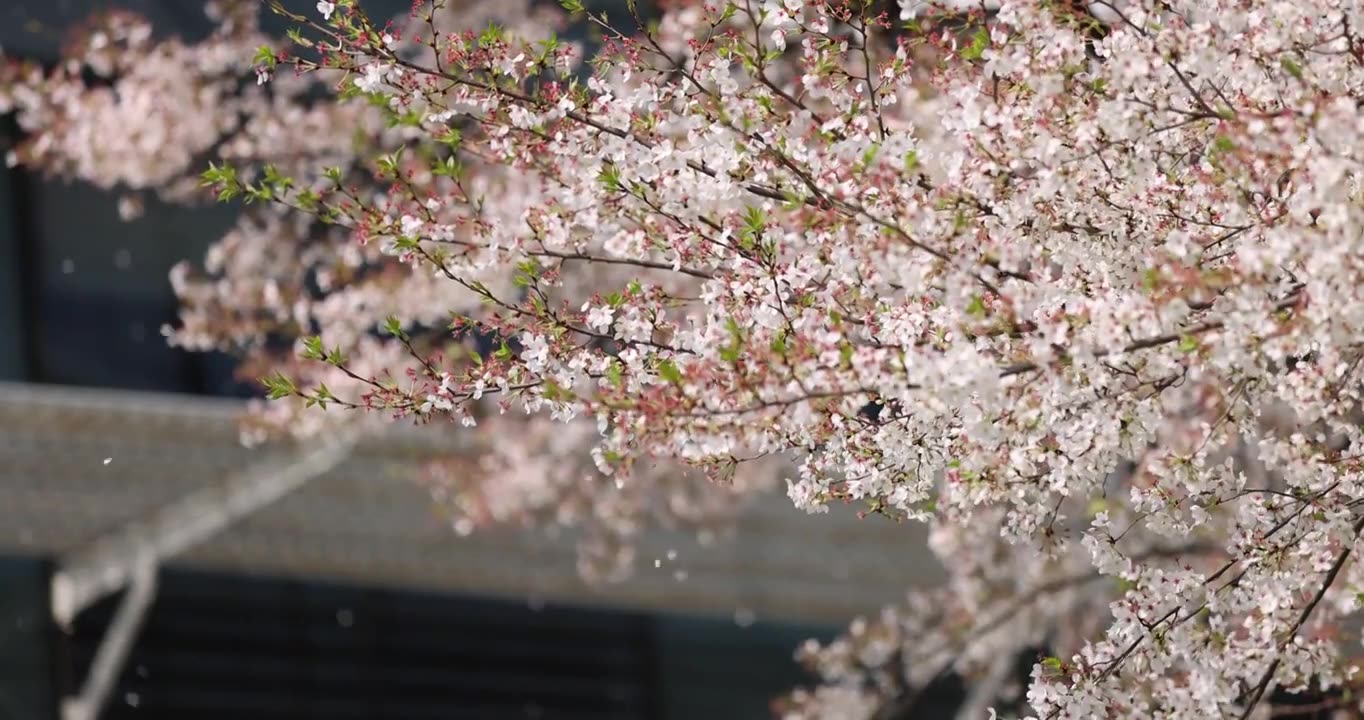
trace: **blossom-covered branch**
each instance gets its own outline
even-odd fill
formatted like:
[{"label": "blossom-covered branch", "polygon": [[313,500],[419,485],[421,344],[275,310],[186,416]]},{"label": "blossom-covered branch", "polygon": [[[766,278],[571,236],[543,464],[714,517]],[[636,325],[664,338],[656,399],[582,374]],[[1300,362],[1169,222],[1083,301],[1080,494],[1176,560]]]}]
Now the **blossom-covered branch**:
[{"label": "blossom-covered branch", "polygon": [[[9,160],[66,179],[85,181],[122,194],[126,217],[139,213],[149,193],[166,202],[193,204],[213,201],[202,180],[205,166],[247,183],[275,182],[320,171],[349,203],[367,203],[396,179],[375,177],[373,160],[426,137],[356,91],[343,70],[298,74],[279,67],[275,53],[286,54],[292,40],[271,37],[262,30],[258,0],[215,0],[206,7],[216,29],[195,43],[161,35],[143,18],[121,11],[94,16],[72,36],[61,63],[50,67],[12,58],[0,65],[0,112],[13,111],[26,135]],[[244,377],[286,377],[314,390],[315,401],[282,400],[260,407],[243,428],[250,443],[280,432],[306,436],[338,432],[339,425],[365,421],[362,413],[316,413],[307,406],[364,408],[376,402],[429,419],[430,398],[402,399],[389,390],[409,380],[440,387],[442,370],[457,367],[500,347],[501,338],[471,322],[456,339],[449,331],[452,313],[476,314],[489,297],[515,297],[522,289],[494,272],[474,290],[426,272],[415,272],[376,244],[356,244],[343,217],[312,218],[257,195],[243,210],[235,226],[211,249],[199,273],[189,262],[176,267],[170,280],[183,305],[178,324],[165,330],[172,343],[194,350],[222,349],[242,356]],[[656,465],[656,481],[620,488],[591,461],[593,423],[565,432],[546,417],[496,416],[496,384],[464,393],[464,408],[475,451],[425,468],[432,490],[461,534],[490,523],[542,523],[580,527],[583,574],[595,578],[620,578],[633,567],[632,539],[651,521],[683,526],[713,536],[732,521],[749,492],[774,485],[771,471],[739,474],[729,486],[711,489],[702,477],[666,463]],[[563,12],[526,2],[417,3],[412,13],[385,25],[394,54],[407,62],[442,63],[415,33],[485,28],[492,22],[524,39],[547,40],[566,23]],[[442,175],[467,198],[492,197],[467,207],[467,221],[494,222],[500,202],[516,203],[523,181],[491,158],[462,154],[459,175]],[[560,267],[589,287],[599,265],[635,264],[613,256],[542,249],[528,256]],[[584,51],[579,43],[561,43],[565,67],[580,65]],[[300,5],[321,22],[338,11],[337,5]],[[434,240],[452,248],[478,240],[463,232]],[[343,346],[345,362],[319,363],[321,357]],[[402,177],[413,193],[430,181]],[[456,139],[463,125],[452,122],[444,139]]]}]

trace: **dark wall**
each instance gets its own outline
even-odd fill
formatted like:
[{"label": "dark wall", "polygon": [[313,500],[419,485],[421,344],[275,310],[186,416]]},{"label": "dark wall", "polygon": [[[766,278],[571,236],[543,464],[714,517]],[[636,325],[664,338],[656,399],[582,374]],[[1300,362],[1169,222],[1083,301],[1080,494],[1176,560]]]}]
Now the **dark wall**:
[{"label": "dark wall", "polygon": [[[23,274],[26,263],[23,256],[24,246],[21,242],[24,231],[19,210],[22,200],[13,170],[0,161],[0,380],[21,380],[28,377],[30,364],[27,354],[26,301],[24,295]],[[0,117],[0,156],[16,135],[13,124]]]},{"label": "dark wall", "polygon": [[[212,24],[203,11],[205,0],[5,0],[0,5],[0,51],[11,56],[26,57],[45,61],[55,59],[69,31],[94,13],[112,10],[124,10],[134,12],[150,20],[159,33],[193,39],[205,36],[211,31]],[[361,0],[362,6],[374,17],[386,17],[407,11],[411,6],[410,0]],[[315,12],[315,0],[283,0],[286,7],[298,13]]]},{"label": "dark wall", "polygon": [[182,259],[201,260],[210,244],[229,228],[234,213],[225,206],[185,208],[151,203],[147,215],[130,223],[119,220],[115,198],[86,185],[39,180],[26,174],[29,259],[24,271],[33,286],[30,312],[34,380],[53,383],[219,395],[243,393],[232,380],[230,359],[217,355],[185,352],[168,346],[159,329],[175,321],[177,303],[168,281],[169,269]]},{"label": "dark wall", "polygon": [[54,636],[49,620],[46,584],[48,573],[47,564],[33,559],[0,556],[0,720],[42,720],[55,717],[54,696],[51,681],[54,669],[53,660],[49,652]]}]

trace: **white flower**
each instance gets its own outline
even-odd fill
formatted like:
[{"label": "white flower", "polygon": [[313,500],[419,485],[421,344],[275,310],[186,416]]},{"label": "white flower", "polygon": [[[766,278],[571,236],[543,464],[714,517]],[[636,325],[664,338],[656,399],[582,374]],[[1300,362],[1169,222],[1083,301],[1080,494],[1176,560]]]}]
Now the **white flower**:
[{"label": "white flower", "polygon": [[329,21],[333,12],[335,11],[336,7],[335,3],[324,0],[319,0],[316,5],[317,11],[322,15],[324,19]]},{"label": "white flower", "polygon": [[809,480],[795,480],[787,479],[787,495],[797,508],[812,514],[828,512],[828,506],[821,501],[819,488]]},{"label": "white flower", "polygon": [[355,80],[356,87],[362,91],[371,93],[380,91],[386,74],[388,69],[387,66],[376,61],[372,62],[365,66],[363,75]]},{"label": "white flower", "polygon": [[497,68],[500,73],[505,75],[514,77],[517,73],[517,68],[525,59],[525,53],[519,53],[516,56],[502,59],[497,62]]},{"label": "white flower", "polygon": [[414,238],[418,238],[422,236],[425,225],[424,221],[414,216],[405,214],[400,219],[401,232],[404,237]]},{"label": "white flower", "polygon": [[542,335],[531,333],[526,333],[521,338],[523,349],[521,353],[521,360],[530,372],[539,373],[546,369],[549,361],[549,348],[546,338]]},{"label": "white flower", "polygon": [[787,46],[785,32],[779,29],[772,31],[770,36],[771,42],[778,51],[785,51]]},{"label": "white flower", "polygon": [[610,327],[614,317],[614,309],[609,306],[604,305],[595,307],[591,307],[589,303],[582,306],[583,311],[588,313],[586,320],[588,327],[599,332],[604,332]]}]

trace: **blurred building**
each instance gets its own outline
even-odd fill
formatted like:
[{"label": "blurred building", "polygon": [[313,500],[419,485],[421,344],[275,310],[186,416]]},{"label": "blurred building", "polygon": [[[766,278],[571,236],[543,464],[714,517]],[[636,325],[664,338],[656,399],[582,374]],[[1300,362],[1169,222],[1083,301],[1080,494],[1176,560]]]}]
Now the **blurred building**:
[{"label": "blurred building", "polygon": [[[223,527],[156,567],[148,607],[128,655],[114,665],[105,718],[764,718],[769,698],[804,680],[790,656],[805,637],[831,635],[852,617],[898,599],[907,587],[936,577],[914,529],[843,515],[807,517],[776,501],[743,518],[733,538],[702,547],[689,537],[657,530],[646,538],[637,577],[606,589],[588,587],[577,577],[571,540],[503,530],[459,539],[434,510],[414,471],[420,460],[449,450],[442,435],[402,433],[383,442],[362,441],[343,463]],[[0,168],[0,421],[0,720],[52,720],[92,675],[96,650],[117,628],[117,608],[136,606],[134,572],[105,549],[156,532],[189,501],[216,493],[253,467],[291,468],[294,448],[246,451],[237,443],[236,416],[253,390],[234,381],[229,358],[172,351],[157,332],[176,312],[166,273],[178,259],[198,259],[231,220],[230,210],[150,207],[143,219],[121,222],[113,198],[86,187],[49,182],[21,170]],[[132,7],[187,35],[203,31],[197,4],[180,0],[103,2],[12,0],[0,8],[0,45],[7,53],[52,60],[63,29],[100,6]],[[117,576],[113,589],[62,627],[53,579],[62,573],[98,583]],[[0,126],[0,149],[17,139],[13,124]]]},{"label": "blurred building", "polygon": [[[224,529],[161,567],[155,600],[105,717],[367,717],[762,718],[770,696],[801,680],[790,654],[805,637],[828,635],[849,618],[897,598],[908,584],[926,577],[913,535],[889,523],[860,522],[850,515],[807,517],[776,501],[743,518],[735,537],[702,547],[687,536],[656,531],[645,539],[638,576],[620,585],[594,589],[577,578],[572,541],[506,530],[459,538],[437,514],[412,472],[416,460],[442,449],[416,436],[361,444],[349,461]],[[108,538],[154,525],[160,513],[253,465],[285,461],[289,450],[246,451],[236,443],[236,402],[213,398],[36,385],[2,385],[0,389],[0,550],[0,596],[0,678],[6,679],[0,717],[49,718],[55,697],[76,694],[114,611],[117,594],[78,614],[69,634],[53,624],[52,571],[66,564],[90,569],[84,558]]]}]

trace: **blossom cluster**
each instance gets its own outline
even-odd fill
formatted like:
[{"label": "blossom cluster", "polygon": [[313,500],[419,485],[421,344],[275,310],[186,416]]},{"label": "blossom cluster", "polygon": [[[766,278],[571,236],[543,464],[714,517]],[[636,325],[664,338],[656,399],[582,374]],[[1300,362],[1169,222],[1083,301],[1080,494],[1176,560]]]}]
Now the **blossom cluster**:
[{"label": "blossom cluster", "polygon": [[[344,69],[304,74],[279,65],[289,49],[263,31],[259,0],[213,0],[206,7],[214,32],[193,42],[161,35],[147,19],[120,10],[91,17],[68,42],[63,62],[51,67],[11,58],[0,63],[0,112],[13,112],[26,136],[11,158],[25,167],[121,193],[120,209],[130,218],[141,212],[148,196],[179,205],[212,202],[201,176],[206,165],[228,169],[244,182],[275,181],[324,168],[361,199],[383,194],[391,180],[376,179],[371,160],[424,137],[418,130],[392,122],[386,109],[351,94]],[[241,355],[243,379],[285,373],[303,383],[358,397],[375,377],[398,378],[420,367],[407,348],[444,353],[447,366],[470,362],[446,332],[452,313],[477,313],[481,298],[428,272],[415,272],[379,244],[357,244],[345,229],[276,204],[254,201],[200,263],[180,263],[169,281],[181,303],[179,320],[164,332],[172,344],[195,351],[221,350]],[[423,476],[458,532],[500,522],[581,528],[581,570],[588,579],[619,579],[632,567],[634,538],[652,521],[694,530],[706,537],[726,529],[753,490],[774,487],[771,471],[746,472],[715,493],[702,477],[662,462],[656,465],[657,481],[622,490],[591,461],[592,422],[566,431],[538,416],[516,416],[461,428],[471,442],[452,443],[452,456],[423,468]],[[563,12],[524,2],[479,2],[440,4],[429,19],[414,12],[383,26],[384,45],[414,62],[431,58],[431,48],[413,40],[431,21],[451,29],[485,28],[492,22],[524,39],[546,40],[565,23]],[[367,420],[358,414],[318,413],[299,401],[259,404],[243,423],[243,440],[255,444],[280,434],[306,437],[335,431],[339,425]],[[490,196],[511,215],[525,204],[521,178],[495,164],[466,159],[468,190]],[[345,370],[307,360],[308,338],[320,335],[347,349]],[[355,9],[344,3],[315,9],[323,20]],[[565,62],[581,63],[582,48],[565,42]],[[506,290],[514,285],[489,271],[487,285]],[[375,332],[393,319],[405,337]],[[584,288],[603,283],[587,272],[576,281]],[[471,456],[478,472],[465,473]]]}]

